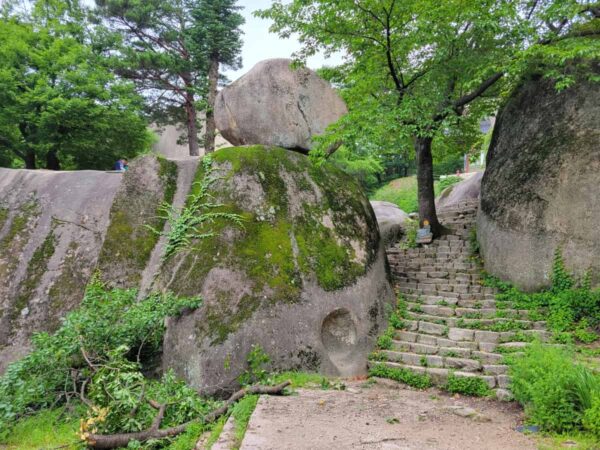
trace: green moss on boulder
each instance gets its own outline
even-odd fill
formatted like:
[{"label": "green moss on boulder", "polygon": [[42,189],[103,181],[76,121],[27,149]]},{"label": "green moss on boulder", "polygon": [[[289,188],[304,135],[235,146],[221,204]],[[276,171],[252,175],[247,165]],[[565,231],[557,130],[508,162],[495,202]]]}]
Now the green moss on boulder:
[{"label": "green moss on boulder", "polygon": [[[250,333],[247,341],[261,341],[266,330],[250,329],[265,327],[274,333],[282,332],[282,327],[293,334],[293,327],[285,327],[285,321],[272,326],[274,311],[313,308],[310,317],[285,318],[318,329],[325,313],[329,313],[333,304],[348,305],[361,309],[354,317],[364,317],[369,329],[382,319],[382,314],[368,315],[369,308],[382,311],[381,304],[393,297],[385,269],[385,260],[374,215],[367,199],[356,182],[340,170],[328,164],[316,166],[304,155],[279,148],[259,146],[225,148],[211,155],[211,164],[200,164],[190,196],[195,194],[207,176],[215,180],[210,186],[211,201],[217,205],[212,211],[238,214],[244,218],[243,227],[220,218],[197,229],[197,233],[214,233],[210,238],[192,240],[190,246],[164,263],[157,285],[181,295],[202,295],[205,300],[201,309],[192,313],[172,328],[171,343],[177,346],[184,333],[195,335],[194,348],[185,351],[208,355]],[[307,336],[307,345],[285,349],[295,368],[303,366],[300,356],[308,353],[318,355],[310,360],[329,361],[312,336]],[[166,349],[169,361],[177,360],[176,352]],[[377,282],[364,285],[365,279],[377,278]],[[281,356],[283,351],[279,348],[274,351]]]},{"label": "green moss on boulder", "polygon": [[221,343],[229,331],[234,331],[263,301],[293,303],[299,301],[305,280],[315,280],[323,290],[332,291],[351,285],[359,276],[363,275],[376,256],[379,238],[372,217],[368,212],[368,202],[357,184],[340,170],[327,164],[315,166],[306,156],[279,148],[266,148],[261,146],[227,148],[215,153],[209,175],[202,164],[198,170],[192,195],[206,176],[216,177],[210,192],[221,211],[239,214],[244,218],[243,228],[237,227],[224,219],[209,224],[199,232],[215,232],[214,237],[197,241],[185,252],[166,265],[170,280],[167,287],[182,295],[195,295],[202,291],[207,274],[214,268],[225,268],[244,274],[248,290],[240,307],[228,314],[217,313],[219,320],[209,320],[206,332]]},{"label": "green moss on boulder", "polygon": [[159,209],[163,203],[171,204],[176,189],[177,175],[177,164],[155,155],[146,155],[133,161],[128,172],[123,175],[123,180],[111,209],[110,222],[99,258],[98,267],[103,280],[120,287],[138,287],[142,273],[159,238],[148,226],[161,230],[164,225],[165,219],[161,217]]}]

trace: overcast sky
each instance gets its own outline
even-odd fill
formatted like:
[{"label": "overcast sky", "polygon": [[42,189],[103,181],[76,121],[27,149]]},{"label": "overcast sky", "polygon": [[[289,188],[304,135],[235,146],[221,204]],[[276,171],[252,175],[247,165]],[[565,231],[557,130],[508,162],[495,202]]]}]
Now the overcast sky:
[{"label": "overcast sky", "polygon": [[[298,50],[300,46],[299,42],[295,39],[280,39],[277,35],[269,33],[268,29],[271,25],[271,21],[257,18],[252,15],[255,10],[268,8],[272,4],[272,0],[238,0],[238,4],[244,8],[241,12],[247,21],[243,27],[244,34],[243,38],[244,44],[242,54],[243,64],[243,68],[237,71],[224,71],[225,74],[232,82],[248,71],[258,62],[265,59],[282,57],[287,58],[291,57],[293,52]],[[341,63],[341,58],[338,54],[333,56],[329,59],[325,59],[321,54],[308,59],[308,67],[315,69],[327,65],[335,65]]]}]

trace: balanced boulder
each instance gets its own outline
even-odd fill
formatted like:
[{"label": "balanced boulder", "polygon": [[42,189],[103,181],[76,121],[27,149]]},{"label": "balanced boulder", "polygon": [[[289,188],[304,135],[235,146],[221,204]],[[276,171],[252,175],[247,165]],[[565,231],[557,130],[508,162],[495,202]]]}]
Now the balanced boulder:
[{"label": "balanced boulder", "polygon": [[277,146],[306,152],[311,149],[313,136],[323,133],[327,126],[336,121],[347,112],[346,105],[328,83],[311,70],[306,68],[293,68],[291,59],[271,59],[260,62],[246,74],[219,92],[215,106],[215,118],[217,127],[225,139],[235,145],[251,145],[256,144]]},{"label": "balanced boulder", "polygon": [[332,375],[349,376],[366,374],[367,355],[373,348],[377,335],[384,330],[386,305],[393,305],[394,297],[386,269],[386,259],[373,212],[359,185],[343,172],[328,164],[317,167],[305,155],[282,148],[252,147],[223,149],[215,153],[210,162],[204,161],[196,175],[196,189],[212,179],[206,192],[214,197],[210,202],[223,205],[210,211],[237,214],[244,220],[238,225],[232,217],[219,219],[198,232],[210,234],[206,239],[191,239],[191,244],[165,262],[157,284],[162,288],[184,296],[202,295],[203,306],[168,321],[163,354],[164,369],[172,368],[190,384],[206,393],[228,392],[236,387],[238,377],[247,370],[247,358],[255,345],[260,346],[271,358],[273,368],[283,370],[310,370]]},{"label": "balanced boulder", "polygon": [[394,245],[402,236],[404,233],[404,222],[409,219],[408,213],[406,213],[393,203],[382,201],[371,201],[372,206],[377,220],[381,237],[387,247]]},{"label": "balanced boulder", "polygon": [[[561,248],[567,268],[579,275],[590,269],[596,283],[600,274],[600,201],[600,187],[598,175],[600,171],[600,83],[579,79],[569,88],[557,91],[553,81],[540,76],[524,82],[502,110],[494,131],[481,191],[481,206],[478,217],[478,236],[487,271],[528,290],[535,290],[549,285],[553,257],[557,248]],[[590,69],[596,76],[600,76],[600,64],[596,63]]]}]

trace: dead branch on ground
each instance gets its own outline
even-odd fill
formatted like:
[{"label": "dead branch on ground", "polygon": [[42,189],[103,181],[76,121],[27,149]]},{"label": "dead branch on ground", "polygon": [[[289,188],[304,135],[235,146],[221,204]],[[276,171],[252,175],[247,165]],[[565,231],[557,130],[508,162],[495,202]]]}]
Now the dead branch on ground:
[{"label": "dead branch on ground", "polygon": [[148,400],[149,404],[158,411],[151,425],[148,429],[139,432],[125,433],[106,435],[90,434],[85,438],[86,442],[90,447],[98,449],[110,449],[127,446],[129,442],[135,440],[140,442],[144,442],[151,439],[159,439],[176,436],[184,432],[188,426],[201,420],[205,424],[212,423],[227,412],[230,407],[238,401],[247,395],[280,395],[286,387],[290,385],[292,381],[287,381],[275,386],[263,386],[259,385],[241,389],[233,394],[223,405],[210,413],[202,419],[197,419],[172,427],[164,429],[159,429],[168,404],[160,404],[152,400]]}]

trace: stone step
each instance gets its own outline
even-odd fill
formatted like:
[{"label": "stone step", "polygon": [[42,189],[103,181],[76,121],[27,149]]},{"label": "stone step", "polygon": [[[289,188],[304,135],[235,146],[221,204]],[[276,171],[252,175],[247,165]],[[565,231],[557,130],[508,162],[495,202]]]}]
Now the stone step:
[{"label": "stone step", "polygon": [[518,321],[528,321],[529,311],[525,310],[497,309],[493,307],[473,308],[460,307],[455,303],[442,300],[438,300],[436,304],[410,302],[406,302],[407,309],[410,311],[420,311],[427,315],[445,317],[454,317],[466,319],[518,319]]},{"label": "stone step", "polygon": [[[500,387],[497,378],[502,377],[508,377],[505,375],[499,375],[495,376],[491,375],[484,375],[471,372],[461,371],[456,371],[452,369],[433,367],[427,367],[411,365],[387,361],[389,362],[377,362],[376,364],[382,364],[388,367],[398,369],[405,369],[418,374],[425,375],[429,375],[432,381],[435,385],[442,386],[446,384],[450,373],[457,377],[478,377],[485,381],[490,388]],[[369,364],[374,366],[374,362]],[[508,384],[505,380],[503,384]]]},{"label": "stone step", "polygon": [[393,340],[391,351],[406,353],[412,353],[420,355],[436,355],[445,357],[476,360],[481,362],[481,364],[494,365],[501,364],[504,359],[504,355],[482,350],[482,345],[475,342],[457,342],[449,340],[439,340],[437,344],[431,345],[420,342],[413,342],[399,341]]},{"label": "stone step", "polygon": [[407,365],[427,367],[435,367],[453,369],[468,372],[482,372],[482,366],[481,361],[465,358],[445,356],[438,354],[420,354],[408,352],[389,351],[382,351],[386,356],[388,361],[403,363]]},{"label": "stone step", "polygon": [[408,309],[408,320],[428,323],[455,328],[461,328],[468,329],[472,331],[480,331],[493,332],[484,328],[495,326],[500,328],[505,323],[507,328],[511,323],[516,325],[520,328],[507,330],[509,332],[533,330],[537,332],[541,332],[546,329],[546,323],[543,321],[534,321],[518,319],[497,318],[481,319],[472,319],[456,317],[439,316],[427,314],[422,308],[426,306],[418,304],[421,309]]}]

